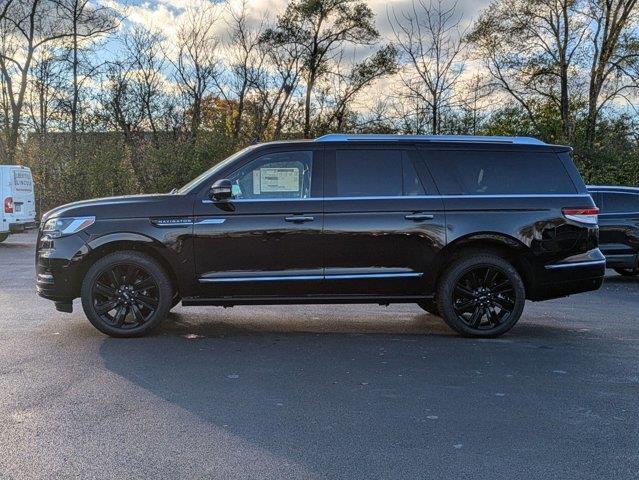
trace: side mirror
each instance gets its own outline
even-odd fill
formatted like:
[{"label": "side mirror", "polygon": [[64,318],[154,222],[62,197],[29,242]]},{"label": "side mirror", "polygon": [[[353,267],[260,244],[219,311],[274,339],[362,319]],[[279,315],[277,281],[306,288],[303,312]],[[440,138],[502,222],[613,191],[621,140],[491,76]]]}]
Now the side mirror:
[{"label": "side mirror", "polygon": [[217,201],[229,200],[232,196],[232,184],[230,180],[226,179],[220,179],[215,182],[211,187],[209,193],[209,197]]}]

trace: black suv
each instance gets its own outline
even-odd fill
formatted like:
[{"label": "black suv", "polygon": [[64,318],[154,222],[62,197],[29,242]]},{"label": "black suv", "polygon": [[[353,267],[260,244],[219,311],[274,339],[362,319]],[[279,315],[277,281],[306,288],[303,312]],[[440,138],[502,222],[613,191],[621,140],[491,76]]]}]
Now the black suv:
[{"label": "black suv", "polygon": [[600,239],[601,249],[606,258],[608,267],[613,269],[622,275],[629,276],[639,275],[639,188],[616,186],[588,186],[588,189],[600,211],[599,223],[600,227]]},{"label": "black suv", "polygon": [[210,305],[328,303],[373,303],[414,302],[430,313],[441,316],[455,331],[468,336],[497,336],[511,329],[521,315],[525,299],[542,300],[597,289],[602,283],[606,260],[598,248],[597,209],[570,157],[570,147],[548,145],[530,138],[366,135],[332,134],[310,141],[276,142],[247,147],[171,194],[133,196],[84,201],[56,208],[44,215],[37,245],[37,291],[62,311],[71,312],[73,298],[81,297],[84,312],[95,327],[112,336],[143,335],[161,322],[174,305]]}]

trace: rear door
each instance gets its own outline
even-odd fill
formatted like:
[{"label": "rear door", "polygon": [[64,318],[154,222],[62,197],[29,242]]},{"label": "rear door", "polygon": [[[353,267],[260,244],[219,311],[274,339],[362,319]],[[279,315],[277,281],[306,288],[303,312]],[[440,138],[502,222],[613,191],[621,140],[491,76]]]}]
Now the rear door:
[{"label": "rear door", "polygon": [[326,293],[330,295],[385,296],[423,295],[428,274],[435,255],[445,242],[445,218],[441,199],[436,192],[432,179],[420,176],[416,162],[417,151],[410,146],[346,145],[327,148],[325,167],[324,241]]},{"label": "rear door", "polygon": [[10,189],[13,206],[13,210],[12,221],[16,223],[32,222],[35,218],[34,189],[31,172],[28,168],[22,167],[16,167],[10,169],[8,173],[9,177]]}]

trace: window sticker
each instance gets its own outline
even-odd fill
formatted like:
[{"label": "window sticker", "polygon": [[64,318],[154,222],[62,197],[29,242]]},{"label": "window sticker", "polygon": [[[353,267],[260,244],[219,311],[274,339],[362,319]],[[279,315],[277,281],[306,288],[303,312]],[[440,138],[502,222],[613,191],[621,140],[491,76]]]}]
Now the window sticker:
[{"label": "window sticker", "polygon": [[253,172],[253,180],[254,194],[259,194],[269,192],[298,192],[300,184],[300,168],[262,168]]}]

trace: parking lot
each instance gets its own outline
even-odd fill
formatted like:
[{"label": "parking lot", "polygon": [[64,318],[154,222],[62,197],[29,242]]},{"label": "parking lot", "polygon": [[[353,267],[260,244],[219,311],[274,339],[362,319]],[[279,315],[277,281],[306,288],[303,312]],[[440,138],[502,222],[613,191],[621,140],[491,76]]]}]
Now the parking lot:
[{"label": "parking lot", "polygon": [[470,340],[457,337],[437,318],[426,314],[415,305],[293,306],[280,307],[178,308],[151,337],[129,340],[108,339],[87,322],[77,300],[73,315],[56,312],[53,305],[34,294],[34,235],[21,233],[0,244],[0,478],[215,478],[223,479],[330,478],[357,479],[522,478],[639,478],[639,280],[610,275],[600,291],[543,303],[528,303],[521,322],[508,334],[496,340]]}]

